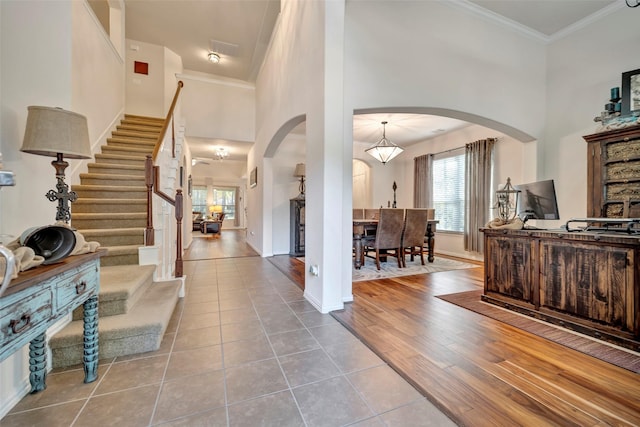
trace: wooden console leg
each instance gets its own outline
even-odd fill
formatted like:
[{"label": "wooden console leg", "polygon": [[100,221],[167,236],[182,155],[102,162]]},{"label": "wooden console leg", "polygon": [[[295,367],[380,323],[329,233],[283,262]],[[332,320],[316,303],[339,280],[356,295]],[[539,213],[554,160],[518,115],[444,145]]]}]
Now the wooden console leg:
[{"label": "wooden console leg", "polygon": [[97,373],[99,354],[98,331],[98,296],[93,296],[85,301],[83,305],[84,311],[84,315],[83,319],[84,325],[84,334],[83,338],[84,342],[83,360],[85,376],[84,383],[91,383],[97,379]]},{"label": "wooden console leg", "polygon": [[31,341],[29,347],[29,367],[30,373],[29,378],[31,386],[31,393],[33,394],[46,389],[46,371],[47,357],[45,333],[42,333]]}]

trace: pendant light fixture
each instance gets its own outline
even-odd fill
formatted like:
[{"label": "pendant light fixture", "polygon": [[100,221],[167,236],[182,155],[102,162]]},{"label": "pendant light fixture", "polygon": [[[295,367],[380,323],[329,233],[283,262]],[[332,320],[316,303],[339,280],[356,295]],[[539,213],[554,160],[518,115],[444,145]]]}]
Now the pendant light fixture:
[{"label": "pendant light fixture", "polygon": [[387,121],[382,121],[383,129],[383,136],[381,140],[374,145],[367,149],[365,151],[379,161],[384,164],[392,159],[401,153],[403,149],[386,138],[386,127]]}]

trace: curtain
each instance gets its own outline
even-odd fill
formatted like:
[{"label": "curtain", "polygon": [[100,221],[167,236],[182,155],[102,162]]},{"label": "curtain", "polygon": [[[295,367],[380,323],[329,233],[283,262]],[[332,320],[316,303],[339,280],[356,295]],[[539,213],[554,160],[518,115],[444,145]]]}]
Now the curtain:
[{"label": "curtain", "polygon": [[488,222],[489,217],[491,194],[491,183],[494,145],[496,140],[492,138],[465,144],[465,201],[466,205],[464,233],[464,250],[482,254],[484,250],[483,236],[479,229]]},{"label": "curtain", "polygon": [[432,208],[432,166],[433,156],[430,154],[414,157],[414,198],[413,202],[414,208]]}]

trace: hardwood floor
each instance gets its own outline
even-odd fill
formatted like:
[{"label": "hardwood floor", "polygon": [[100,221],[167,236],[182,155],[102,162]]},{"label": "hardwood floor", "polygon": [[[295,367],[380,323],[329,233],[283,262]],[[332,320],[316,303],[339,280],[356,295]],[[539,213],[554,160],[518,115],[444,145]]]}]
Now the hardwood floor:
[{"label": "hardwood floor", "polygon": [[224,229],[218,234],[203,234],[198,231],[193,231],[193,240],[189,247],[185,252],[184,257],[184,261],[191,261],[208,259],[229,258],[253,256],[258,256],[257,252],[248,245],[245,238],[246,230]]},{"label": "hardwood floor", "polygon": [[[443,411],[461,425],[478,426],[545,426],[640,425],[640,375],[607,363],[495,320],[446,302],[435,296],[481,288],[483,283],[483,268],[470,269],[353,283],[354,302],[332,314]],[[291,268],[305,268],[292,263]]]}]

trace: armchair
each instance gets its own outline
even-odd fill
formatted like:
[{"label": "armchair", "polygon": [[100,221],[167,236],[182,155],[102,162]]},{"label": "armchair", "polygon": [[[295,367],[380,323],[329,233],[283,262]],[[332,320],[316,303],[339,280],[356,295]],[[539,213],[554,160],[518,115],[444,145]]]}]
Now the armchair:
[{"label": "armchair", "polygon": [[202,213],[197,211],[193,211],[192,214],[192,231],[196,231],[200,230],[202,221],[204,220]]},{"label": "armchair", "polygon": [[222,212],[213,220],[209,220],[203,221],[200,225],[200,231],[205,234],[210,234],[208,233],[216,234],[220,234],[225,214],[226,213]]}]

